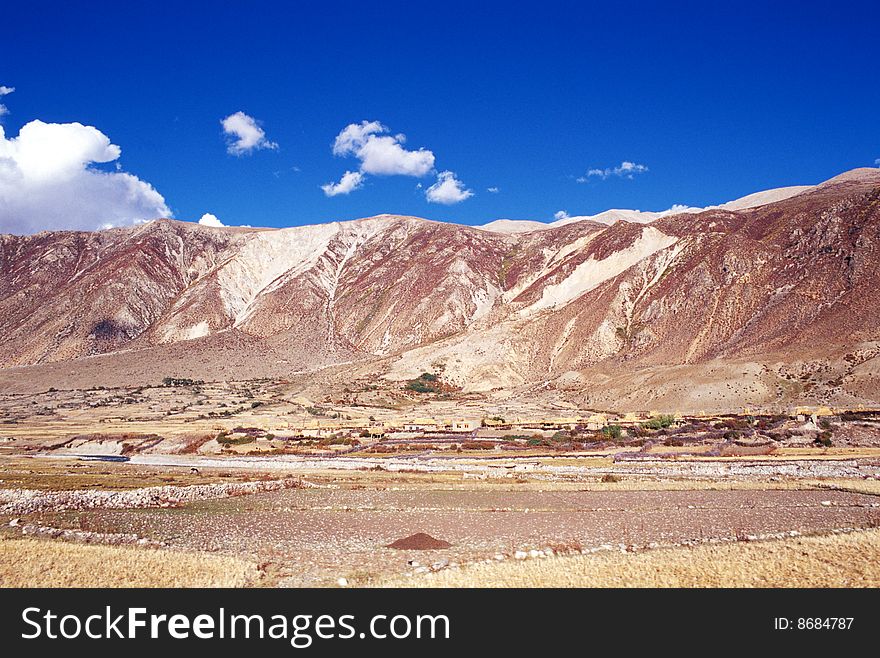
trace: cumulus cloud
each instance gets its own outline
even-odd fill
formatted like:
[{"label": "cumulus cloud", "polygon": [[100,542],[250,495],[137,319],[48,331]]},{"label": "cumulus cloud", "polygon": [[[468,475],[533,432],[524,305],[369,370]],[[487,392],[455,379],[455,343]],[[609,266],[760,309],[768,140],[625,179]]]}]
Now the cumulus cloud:
[{"label": "cumulus cloud", "polygon": [[[0,97],[5,96],[14,92],[16,88],[0,85]],[[0,120],[5,115],[9,113],[8,108],[4,104],[0,103]]]},{"label": "cumulus cloud", "polygon": [[455,204],[463,201],[475,195],[471,190],[466,189],[463,183],[455,177],[454,171],[443,171],[438,174],[437,182],[430,186],[426,191],[426,197],[429,202],[447,205]]},{"label": "cumulus cloud", "polygon": [[364,121],[347,125],[336,137],[332,149],[333,154],[340,157],[354,157],[360,162],[358,171],[346,171],[338,183],[328,183],[320,187],[327,197],[343,194],[349,194],[362,186],[367,174],[381,176],[391,176],[396,175],[418,177],[426,176],[434,170],[435,157],[432,151],[422,148],[413,151],[405,148],[406,137],[402,134],[391,135],[387,127],[377,121]]},{"label": "cumulus cloud", "polygon": [[558,221],[566,219],[567,219],[571,216],[565,210],[561,210],[554,213],[554,219]]},{"label": "cumulus cloud", "polygon": [[360,160],[360,171],[367,174],[380,175],[399,175],[421,177],[431,172],[434,166],[435,157],[432,151],[421,148],[415,151],[407,150],[403,145],[407,139],[404,134],[390,135],[388,128],[377,121],[364,121],[359,124],[350,124],[339,133],[335,139],[332,152],[338,156],[353,156]]},{"label": "cumulus cloud", "polygon": [[0,232],[29,233],[46,229],[76,229],[91,230],[102,227],[122,225],[173,215],[161,194],[146,182],[131,174],[119,171],[109,172],[98,169],[93,165],[117,161],[122,150],[97,128],[76,123],[56,124],[34,120],[22,127],[17,137],[8,138],[0,125]]},{"label": "cumulus cloud", "polygon": [[348,195],[353,191],[361,187],[363,182],[364,177],[362,173],[358,172],[346,171],[343,175],[338,183],[331,182],[321,186],[321,188],[326,196],[331,197],[339,195]]},{"label": "cumulus cloud", "polygon": [[[402,134],[391,134],[389,128],[378,121],[365,121],[347,125],[335,138],[332,149],[333,154],[340,157],[355,157],[360,163],[357,171],[346,171],[338,183],[331,182],[320,187],[327,197],[350,193],[362,186],[368,175],[385,176],[409,176],[419,178],[435,173],[435,154],[426,148],[412,150],[405,148],[406,136]],[[451,204],[461,202],[474,195],[450,170],[437,173],[437,181],[425,190],[427,200],[432,203]],[[422,183],[417,183],[417,189],[423,189]]]},{"label": "cumulus cloud", "polygon": [[206,213],[199,219],[198,224],[206,226],[215,227],[223,227],[225,226],[214,214],[210,213]]},{"label": "cumulus cloud", "polygon": [[[662,215],[668,215],[677,214],[689,211],[694,210],[694,208],[685,204],[673,204],[670,208],[660,213]],[[698,208],[695,210],[703,210],[702,208]]]},{"label": "cumulus cloud", "polygon": [[497,187],[489,187],[488,189],[487,187],[487,192],[492,193],[499,193],[499,188]]},{"label": "cumulus cloud", "polygon": [[880,158],[876,158],[878,159],[875,159],[874,164],[880,167]]},{"label": "cumulus cloud", "polygon": [[603,169],[595,168],[589,169],[585,175],[578,178],[577,181],[582,183],[587,181],[593,177],[597,177],[603,180],[613,176],[623,178],[633,179],[636,174],[647,172],[648,168],[647,166],[629,161],[623,161],[620,165]]},{"label": "cumulus cloud", "polygon": [[228,139],[227,152],[233,155],[239,156],[251,153],[256,150],[265,149],[273,150],[279,148],[277,143],[269,141],[264,130],[254,118],[240,111],[221,119],[222,128]]}]

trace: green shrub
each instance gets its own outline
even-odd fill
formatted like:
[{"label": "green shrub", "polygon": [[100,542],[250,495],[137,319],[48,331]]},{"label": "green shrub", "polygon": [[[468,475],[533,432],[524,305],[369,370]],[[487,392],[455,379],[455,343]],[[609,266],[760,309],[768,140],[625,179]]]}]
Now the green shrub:
[{"label": "green shrub", "polygon": [[407,383],[405,388],[420,393],[429,393],[442,391],[442,386],[438,375],[426,372],[423,372],[418,378],[411,380]]},{"label": "green shrub", "polygon": [[419,393],[427,393],[436,392],[437,388],[434,386],[421,380],[422,379],[415,379],[417,380],[412,380],[407,383],[406,389]]},{"label": "green shrub", "polygon": [[187,378],[183,378],[165,377],[163,380],[163,386],[167,387],[178,386],[186,386],[199,385],[204,384],[204,380],[195,380]]},{"label": "green shrub", "polygon": [[675,417],[672,415],[665,414],[667,415],[661,415],[654,417],[642,424],[642,428],[650,430],[658,430],[667,428],[673,425],[675,421]]},{"label": "green shrub", "polygon": [[819,432],[814,441],[817,445],[825,447],[830,447],[833,445],[831,432],[827,431]]},{"label": "green shrub", "polygon": [[611,439],[616,440],[620,439],[623,435],[623,428],[619,425],[609,425],[601,429],[602,434]]},{"label": "green shrub", "polygon": [[228,436],[225,432],[221,432],[216,439],[222,446],[241,445],[252,443],[256,441],[256,437],[250,436],[234,437]]}]

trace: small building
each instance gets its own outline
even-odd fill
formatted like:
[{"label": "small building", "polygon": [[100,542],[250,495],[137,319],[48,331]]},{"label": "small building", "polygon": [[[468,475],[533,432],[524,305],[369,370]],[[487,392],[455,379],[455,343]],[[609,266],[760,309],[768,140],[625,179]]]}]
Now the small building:
[{"label": "small building", "polygon": [[425,432],[436,431],[441,429],[442,425],[433,419],[423,418],[418,418],[403,422],[403,429],[406,432],[421,431]]},{"label": "small building", "polygon": [[642,419],[642,415],[638,413],[632,412],[628,412],[623,415],[623,417],[619,418],[617,422],[622,425],[634,425],[640,423]]},{"label": "small building", "polygon": [[597,431],[602,429],[608,425],[608,419],[604,414],[596,413],[586,418],[584,424],[589,431]]},{"label": "small building", "polygon": [[470,419],[457,419],[452,421],[451,426],[451,431],[456,432],[471,432],[480,428],[481,424],[480,420]]}]

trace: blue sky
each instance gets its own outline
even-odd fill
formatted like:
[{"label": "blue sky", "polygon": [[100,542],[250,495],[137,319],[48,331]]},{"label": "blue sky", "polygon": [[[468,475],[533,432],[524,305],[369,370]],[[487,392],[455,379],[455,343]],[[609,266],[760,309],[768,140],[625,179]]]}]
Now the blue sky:
[{"label": "blue sky", "polygon": [[[112,173],[117,165],[155,188],[178,219],[195,220],[209,211],[228,224],[288,226],[395,212],[476,225],[499,218],[551,220],[557,210],[587,215],[612,207],[663,210],[674,204],[710,205],[770,187],[814,183],[856,166],[874,166],[880,154],[879,4],[786,2],[710,4],[663,2],[420,3],[338,3],[50,3],[37,9],[23,2],[4,5],[0,57],[0,84],[16,90],[0,98],[8,113],[0,119],[8,140],[31,120],[93,126],[121,148],[121,158],[92,166]],[[320,187],[363,165],[356,156],[333,156],[333,140],[348,124],[374,120],[407,137],[404,149],[429,149],[435,157],[432,172],[422,176],[364,174],[361,188],[328,198]],[[240,111],[257,120],[274,147],[230,155],[220,120]],[[425,191],[446,170],[473,196],[448,205],[427,202]],[[625,161],[648,168],[629,177],[612,172]],[[609,170],[608,175],[586,175],[590,169]]]}]

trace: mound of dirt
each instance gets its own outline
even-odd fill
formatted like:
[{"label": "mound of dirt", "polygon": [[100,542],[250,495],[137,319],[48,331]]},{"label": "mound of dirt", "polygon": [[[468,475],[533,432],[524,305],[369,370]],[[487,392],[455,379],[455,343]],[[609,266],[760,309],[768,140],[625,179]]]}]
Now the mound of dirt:
[{"label": "mound of dirt", "polygon": [[390,548],[408,550],[430,550],[443,549],[451,547],[450,543],[443,540],[437,539],[425,533],[417,533],[408,537],[397,540],[386,547]]}]

